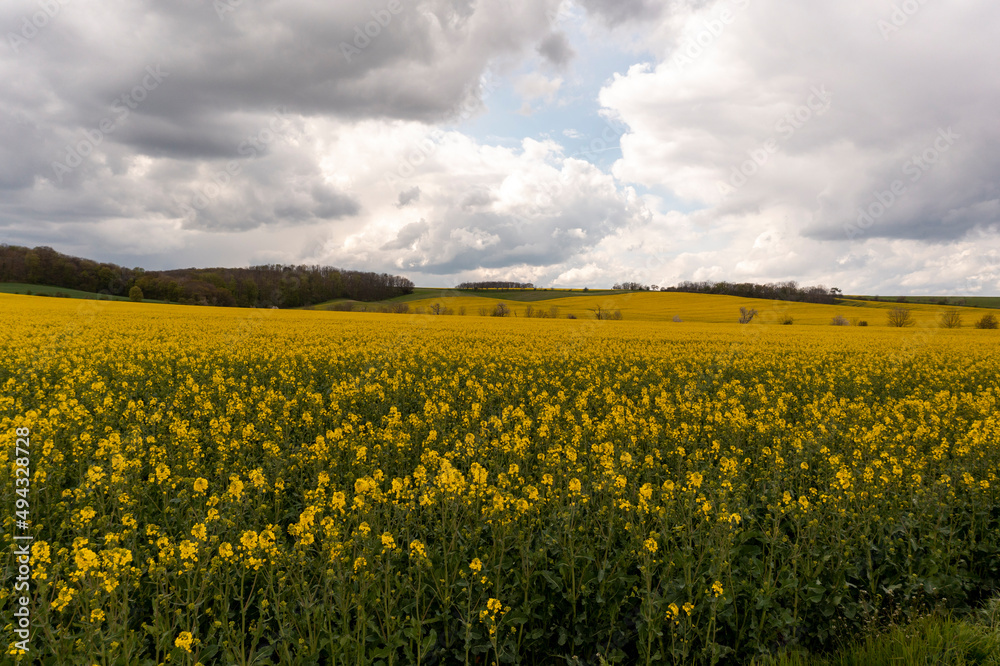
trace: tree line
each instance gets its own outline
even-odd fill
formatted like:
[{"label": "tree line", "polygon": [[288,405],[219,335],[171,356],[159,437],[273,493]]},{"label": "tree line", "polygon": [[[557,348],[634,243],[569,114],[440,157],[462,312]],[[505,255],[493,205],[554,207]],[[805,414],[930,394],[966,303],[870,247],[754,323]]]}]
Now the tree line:
[{"label": "tree line", "polygon": [[534,289],[534,283],[524,283],[508,281],[481,281],[479,282],[465,282],[457,285],[456,289],[461,290],[474,290],[497,289]]},{"label": "tree line", "polygon": [[143,298],[186,304],[246,307],[301,307],[339,298],[346,298],[361,301],[375,301],[412,293],[414,285],[409,279],[392,275],[341,269],[320,265],[300,266],[272,264],[240,268],[192,268],[163,271],[147,271],[141,268],[130,268],[62,254],[49,247],[30,248],[3,244],[0,248],[0,281],[44,285],[126,297],[137,286]]},{"label": "tree line", "polygon": [[675,286],[661,288],[661,291],[727,295],[740,297],[827,304],[834,304],[842,294],[841,289],[822,286],[799,287],[796,281],[761,284],[754,283],[712,282],[704,281],[700,282],[684,281]]}]

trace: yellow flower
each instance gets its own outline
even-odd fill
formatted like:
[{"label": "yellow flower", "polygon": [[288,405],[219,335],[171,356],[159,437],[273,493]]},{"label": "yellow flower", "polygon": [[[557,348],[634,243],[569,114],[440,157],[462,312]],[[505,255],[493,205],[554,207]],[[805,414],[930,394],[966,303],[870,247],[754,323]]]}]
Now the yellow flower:
[{"label": "yellow flower", "polygon": [[75,595],[75,589],[67,587],[62,587],[60,590],[56,600],[51,603],[51,607],[57,611],[63,611],[66,607],[72,600]]},{"label": "yellow flower", "polygon": [[193,537],[199,540],[204,541],[207,537],[207,529],[204,523],[198,523],[192,527],[191,533]]},{"label": "yellow flower", "polygon": [[90,621],[93,623],[101,623],[105,618],[105,613],[100,609],[95,609],[91,611]]},{"label": "yellow flower", "polygon": [[383,546],[383,552],[392,551],[397,547],[393,537],[390,532],[386,532],[382,534],[381,539]]},{"label": "yellow flower", "polygon": [[252,551],[258,546],[258,536],[256,532],[252,531],[245,531],[241,537],[241,543],[246,551]]},{"label": "yellow flower", "polygon": [[419,559],[426,559],[427,557],[425,546],[420,540],[413,540],[409,545],[410,556]]},{"label": "yellow flower", "polygon": [[471,562],[469,566],[470,570],[474,573],[479,573],[483,567],[482,563],[479,558],[474,558]]},{"label": "yellow flower", "polygon": [[582,485],[579,479],[574,477],[569,482],[568,486],[570,491],[575,493],[579,493],[581,491]]},{"label": "yellow flower", "polygon": [[356,574],[360,570],[367,566],[367,560],[363,557],[357,557],[353,564],[353,568]]},{"label": "yellow flower", "polygon": [[688,616],[690,616],[694,608],[694,604],[690,602],[686,602],[683,606],[683,610],[685,611]]},{"label": "yellow flower", "polygon": [[232,557],[234,552],[232,546],[229,542],[222,542],[218,548],[219,555],[223,558],[228,559]]},{"label": "yellow flower", "polygon": [[238,475],[230,475],[230,484],[227,490],[227,492],[234,500],[239,501],[243,495],[244,485]]},{"label": "yellow flower", "polygon": [[200,494],[204,493],[207,489],[208,485],[207,479],[199,477],[195,480],[194,485],[194,491]]},{"label": "yellow flower", "polygon": [[155,473],[157,482],[161,484],[166,481],[170,477],[171,473],[170,468],[166,464],[161,462],[156,466]]},{"label": "yellow flower", "polygon": [[717,597],[721,596],[724,592],[724,589],[720,581],[714,581],[712,587],[712,591],[714,592],[714,596]]},{"label": "yellow flower", "polygon": [[75,555],[75,562],[77,569],[81,574],[85,574],[91,569],[98,567],[98,557],[94,552],[88,548],[81,548]]},{"label": "yellow flower", "polygon": [[656,553],[658,549],[658,545],[657,541],[651,538],[649,538],[644,541],[644,545],[645,549],[651,553]]},{"label": "yellow flower", "polygon": [[32,555],[31,564],[42,563],[50,563],[50,545],[45,541],[40,540],[33,543],[31,550]]},{"label": "yellow flower", "polygon": [[198,548],[196,544],[188,540],[183,540],[179,545],[179,547],[182,559],[189,559],[197,562],[197,554]]},{"label": "yellow flower", "polygon": [[175,640],[174,645],[190,653],[191,651],[191,647],[194,642],[193,636],[191,632],[185,631],[179,634]]}]

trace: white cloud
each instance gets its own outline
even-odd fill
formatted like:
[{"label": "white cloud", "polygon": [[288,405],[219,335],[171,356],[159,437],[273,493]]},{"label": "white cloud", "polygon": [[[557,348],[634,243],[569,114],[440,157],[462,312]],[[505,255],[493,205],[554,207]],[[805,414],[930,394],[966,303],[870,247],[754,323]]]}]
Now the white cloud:
[{"label": "white cloud", "polygon": [[530,115],[534,110],[532,106],[533,102],[541,100],[546,104],[551,104],[563,83],[562,77],[549,78],[537,71],[533,71],[519,77],[514,86],[515,90],[523,100],[523,105],[520,112],[524,115]]},{"label": "white cloud", "polygon": [[[977,4],[927,5],[886,42],[876,24],[891,8],[856,0],[806,7],[769,0],[759,0],[739,12],[733,3],[721,2],[666,19],[652,33],[671,46],[656,67],[634,67],[601,90],[601,103],[629,124],[613,173],[622,181],[665,192],[699,211],[678,221],[707,249],[695,253],[674,245],[676,257],[666,266],[678,279],[704,275],[728,279],[799,279],[875,288],[890,279],[910,289],[943,290],[955,282],[955,272],[926,272],[923,261],[967,247],[972,236],[995,243],[1000,215],[995,175],[1000,169],[1000,133],[993,110],[1000,101],[1000,84],[982,64],[996,58],[997,47],[982,35],[1000,27],[1000,9]],[[694,56],[679,62],[676,56],[685,39],[704,31],[728,4],[731,18]],[[886,210],[858,233],[848,232],[859,211],[881,200]],[[969,256],[961,263],[966,274],[985,270],[983,262]],[[878,255],[842,271],[839,262],[846,257],[867,257],[870,250]],[[829,105],[816,104],[822,90],[830,94]]]}]

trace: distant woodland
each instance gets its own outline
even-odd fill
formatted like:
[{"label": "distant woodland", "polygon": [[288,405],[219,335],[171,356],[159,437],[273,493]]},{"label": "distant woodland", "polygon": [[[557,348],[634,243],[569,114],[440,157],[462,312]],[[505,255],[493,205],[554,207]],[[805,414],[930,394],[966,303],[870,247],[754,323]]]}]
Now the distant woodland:
[{"label": "distant woodland", "polygon": [[118,296],[129,296],[137,286],[143,298],[179,303],[221,306],[290,308],[311,305],[338,298],[346,298],[361,301],[375,301],[412,293],[414,284],[404,277],[321,266],[262,265],[245,268],[193,268],[162,271],[147,271],[141,268],[128,268],[62,254],[49,247],[28,248],[3,244],[0,248],[0,281],[44,285]]},{"label": "distant woodland", "polygon": [[662,288],[661,291],[727,295],[739,297],[826,304],[834,304],[841,295],[840,289],[821,286],[799,287],[795,281],[762,284],[754,283],[712,282],[698,282],[684,281],[675,286]]},{"label": "distant woodland", "polygon": [[479,282],[466,282],[458,284],[456,289],[461,290],[505,290],[528,289],[534,289],[533,283],[524,283],[509,281],[481,281]]}]

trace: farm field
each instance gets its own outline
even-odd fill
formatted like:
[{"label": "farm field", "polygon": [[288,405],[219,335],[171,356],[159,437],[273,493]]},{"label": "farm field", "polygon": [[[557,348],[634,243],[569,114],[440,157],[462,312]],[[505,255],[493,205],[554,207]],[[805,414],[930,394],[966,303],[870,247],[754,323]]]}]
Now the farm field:
[{"label": "farm field", "polygon": [[0,293],[30,295],[38,295],[62,297],[83,299],[128,301],[128,297],[107,295],[73,289],[43,285],[18,283],[8,283],[0,282]]},{"label": "farm field", "polygon": [[[936,327],[941,313],[957,310],[962,314],[965,326],[971,326],[980,317],[990,312],[1000,317],[1000,310],[919,303],[898,304],[893,302],[851,300],[846,299],[835,305],[818,304],[672,292],[607,292],[594,294],[577,291],[570,294],[555,291],[549,299],[545,291],[523,292],[540,298],[527,301],[485,291],[475,296],[470,292],[441,291],[436,294],[421,293],[404,297],[411,313],[430,312],[435,303],[447,308],[455,315],[479,316],[481,310],[491,310],[499,302],[510,307],[512,317],[524,318],[527,308],[547,313],[554,307],[558,317],[574,316],[581,319],[593,318],[594,309],[620,310],[624,320],[663,322],[672,322],[675,316],[687,323],[736,323],[740,307],[758,309],[759,317],[754,323],[777,324],[786,316],[792,317],[795,325],[829,325],[834,317],[841,316],[850,321],[864,320],[871,326],[887,326],[886,314],[890,309],[901,306],[911,310],[916,327]],[[357,309],[376,310],[379,304],[355,303]]]},{"label": "farm field", "polygon": [[[581,309],[577,320],[230,309],[0,296],[0,434],[10,472],[2,478],[4,549],[14,549],[15,429],[30,429],[33,625],[45,664],[175,664],[742,663],[788,646],[826,650],[889,618],[915,616],[931,608],[966,609],[995,594],[1000,584],[1000,338],[996,331],[928,327],[942,307],[914,306],[918,328],[887,329],[881,303],[863,304],[869,328],[818,326],[854,308],[783,303],[799,325],[782,326],[756,301],[761,318],[748,327],[730,323],[743,298],[638,293],[559,299],[561,315]],[[624,321],[597,321],[581,316],[603,300],[614,300]],[[4,588],[0,608],[10,618],[15,600]]]}]

